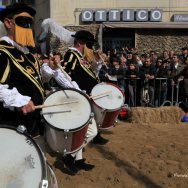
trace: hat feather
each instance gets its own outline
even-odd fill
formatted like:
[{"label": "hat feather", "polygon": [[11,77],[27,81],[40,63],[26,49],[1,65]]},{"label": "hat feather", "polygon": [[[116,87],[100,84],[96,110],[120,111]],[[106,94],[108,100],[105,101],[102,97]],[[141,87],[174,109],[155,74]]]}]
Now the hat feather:
[{"label": "hat feather", "polygon": [[44,19],[42,23],[41,22],[41,26],[43,30],[43,31],[40,36],[39,39],[40,40],[41,40],[46,36],[48,32],[50,32],[61,40],[65,42],[67,44],[73,44],[74,40],[74,38],[70,35],[72,35],[76,32],[72,32],[67,29],[66,29],[62,26],[56,23],[53,19],[49,18],[48,19]]},{"label": "hat feather", "polygon": [[0,21],[0,38],[6,35],[6,31],[3,23]]}]

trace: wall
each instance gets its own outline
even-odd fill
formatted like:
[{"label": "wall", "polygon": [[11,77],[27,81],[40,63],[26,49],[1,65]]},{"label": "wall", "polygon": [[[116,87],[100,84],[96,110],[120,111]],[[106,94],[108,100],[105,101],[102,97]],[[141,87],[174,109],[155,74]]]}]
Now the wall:
[{"label": "wall", "polygon": [[[121,10],[124,8],[129,8],[133,9],[146,8],[148,9],[159,8],[163,9],[163,17],[162,22],[168,22],[172,21],[172,16],[175,14],[188,14],[188,0],[143,0],[145,1],[137,0],[132,1],[128,0],[75,0],[46,0],[45,2],[50,2],[50,7],[49,16],[53,19],[59,24],[73,31],[81,29],[87,29],[92,31],[95,36],[97,36],[98,29],[99,25],[91,24],[86,25],[80,22],[80,14],[82,9],[98,9],[102,8],[109,9],[116,8]],[[178,51],[182,47],[188,45],[186,41],[188,41],[187,30],[179,29],[167,29],[156,29],[155,30],[149,29],[137,29],[135,37],[136,45],[137,49],[150,50],[154,50],[161,51],[164,49],[169,49],[173,48]],[[55,51],[63,51],[67,49],[67,45],[66,45],[53,36],[50,43],[52,49],[58,49]],[[40,11],[40,14],[44,16],[44,12]],[[39,1],[43,2],[45,1],[41,0]],[[41,8],[42,11],[42,5]]]},{"label": "wall", "polygon": [[99,8],[107,9],[118,8],[116,9],[131,8],[135,9],[144,8],[150,9],[155,8],[159,8],[163,9],[163,21],[166,21],[164,22],[170,21],[171,18],[174,13],[178,14],[182,13],[183,14],[187,14],[188,6],[188,1],[186,0],[143,0],[145,1],[137,0],[131,0],[133,1],[127,0],[94,0],[96,1],[90,0],[55,0],[51,1],[51,17],[55,20],[62,25],[79,25],[80,14],[82,9],[101,9]]},{"label": "wall", "polygon": [[138,29],[140,30],[136,30],[136,48],[139,49],[137,50],[142,49],[142,52],[145,51],[147,52],[151,50],[155,50],[160,53],[165,49],[168,50],[174,49],[177,52],[181,51],[181,48],[185,46],[188,46],[188,33],[186,29],[180,29],[182,30],[176,29],[158,29],[154,30]]}]

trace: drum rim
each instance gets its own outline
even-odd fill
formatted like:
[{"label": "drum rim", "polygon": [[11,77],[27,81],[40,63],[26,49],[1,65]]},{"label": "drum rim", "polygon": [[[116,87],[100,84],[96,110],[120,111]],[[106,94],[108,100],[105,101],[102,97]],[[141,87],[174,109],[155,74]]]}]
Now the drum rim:
[{"label": "drum rim", "polygon": [[23,135],[30,139],[32,142],[32,143],[37,150],[37,152],[38,152],[41,163],[42,169],[42,177],[41,182],[38,183],[40,183],[45,179],[46,181],[47,177],[47,171],[46,169],[47,165],[46,165],[44,157],[40,148],[33,138],[32,137],[32,136],[25,132],[21,132],[17,130],[17,128],[10,125],[8,125],[0,124],[0,129],[3,128],[5,128],[13,130],[18,133],[18,134]]},{"label": "drum rim", "polygon": [[[49,127],[59,131],[66,132],[68,131],[66,130],[69,130],[71,132],[75,132],[81,129],[87,125],[88,125],[91,119],[90,117],[82,126],[81,126],[77,128],[72,129],[63,129],[56,127],[51,124],[43,117],[43,119],[47,124]],[[51,95],[56,92],[64,90],[72,90],[77,92],[84,96],[85,96],[85,97],[88,101],[90,106],[91,112],[92,114],[92,109],[91,102],[90,98],[83,92],[74,88],[68,88],[64,89],[59,89],[51,93],[48,96],[44,101],[44,103],[46,99]]]},{"label": "drum rim", "polygon": [[115,84],[106,82],[102,82],[98,84],[93,87],[94,88],[98,85],[103,85],[104,84],[111,85],[115,87],[122,93],[123,97],[123,101],[124,101],[122,105],[122,106],[119,107],[114,109],[107,109],[103,108],[100,106],[93,100],[91,101],[95,104],[94,105],[101,109],[103,109],[108,112],[111,112],[121,109],[121,108],[124,104],[125,100],[125,94],[120,88],[120,87]]}]

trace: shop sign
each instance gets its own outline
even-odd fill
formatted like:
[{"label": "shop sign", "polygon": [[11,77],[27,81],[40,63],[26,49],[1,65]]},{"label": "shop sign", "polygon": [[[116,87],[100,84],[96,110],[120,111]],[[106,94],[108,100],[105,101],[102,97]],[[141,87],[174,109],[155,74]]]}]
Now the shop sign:
[{"label": "shop sign", "polygon": [[149,22],[147,21],[154,22],[158,22],[162,21],[162,10],[160,9],[150,9],[152,10],[144,9],[136,9],[138,10],[130,9],[123,9],[122,11],[117,9],[112,9],[108,10],[104,9],[99,9],[95,10],[91,9],[86,9],[88,10],[82,10],[81,15],[81,21],[84,22],[94,22],[92,21],[99,22],[107,22],[105,21],[114,22],[118,22],[122,21],[127,22],[132,22],[136,21],[139,22]]},{"label": "shop sign", "polygon": [[174,15],[174,22],[188,22],[188,14],[176,14],[178,15]]}]

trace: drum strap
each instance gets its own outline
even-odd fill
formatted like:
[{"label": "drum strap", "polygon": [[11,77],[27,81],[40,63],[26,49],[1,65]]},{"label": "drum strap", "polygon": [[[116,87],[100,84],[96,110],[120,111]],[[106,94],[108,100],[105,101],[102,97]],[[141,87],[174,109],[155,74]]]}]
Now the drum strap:
[{"label": "drum strap", "polygon": [[78,60],[80,65],[84,70],[85,71],[92,77],[97,80],[97,78],[93,72],[93,71],[88,68],[81,63],[81,59],[77,53],[75,51],[71,50],[72,53],[76,56]]}]

